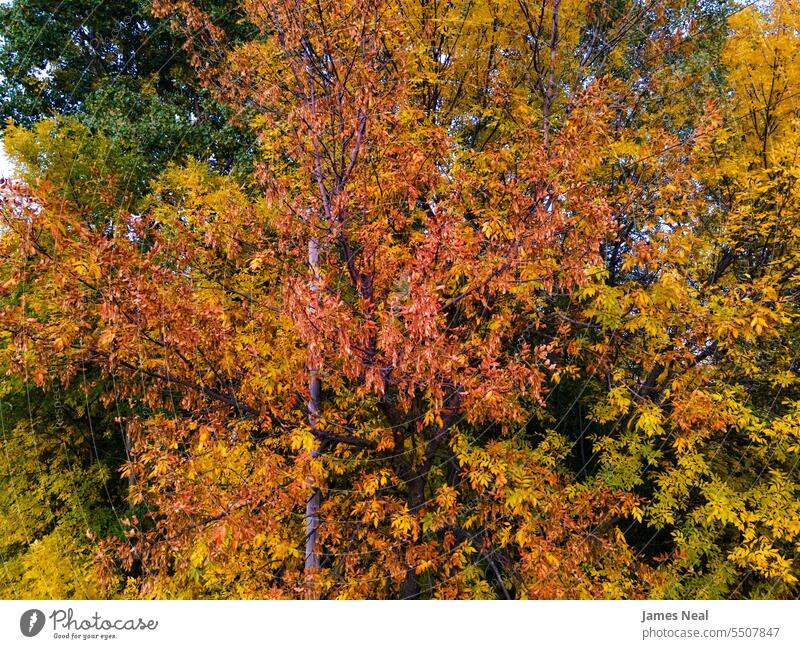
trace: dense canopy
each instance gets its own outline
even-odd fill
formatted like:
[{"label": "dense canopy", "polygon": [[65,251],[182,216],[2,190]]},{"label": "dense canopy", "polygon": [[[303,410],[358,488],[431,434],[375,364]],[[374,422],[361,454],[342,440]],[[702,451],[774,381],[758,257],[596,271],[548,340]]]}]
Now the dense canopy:
[{"label": "dense canopy", "polygon": [[791,0],[762,3],[721,0],[294,0],[194,1],[68,0],[55,12],[42,0],[17,0],[0,8],[0,103],[4,143],[16,171],[0,188],[0,596],[36,598],[795,598],[800,596],[800,291],[800,5]]}]

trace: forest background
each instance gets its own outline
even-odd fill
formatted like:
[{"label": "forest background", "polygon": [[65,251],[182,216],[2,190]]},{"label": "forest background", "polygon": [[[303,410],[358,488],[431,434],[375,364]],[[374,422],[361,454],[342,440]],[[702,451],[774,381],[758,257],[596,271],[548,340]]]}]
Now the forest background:
[{"label": "forest background", "polygon": [[800,320],[800,4],[791,0],[743,3],[724,0],[244,0],[61,0],[17,0],[0,8],[0,118],[14,174],[0,189],[0,596],[8,598],[789,598],[799,597]]}]

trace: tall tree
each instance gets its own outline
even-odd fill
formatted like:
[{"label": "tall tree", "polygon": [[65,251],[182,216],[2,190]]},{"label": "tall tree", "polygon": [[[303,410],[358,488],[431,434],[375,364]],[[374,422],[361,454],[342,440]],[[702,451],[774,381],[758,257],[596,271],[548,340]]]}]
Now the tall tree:
[{"label": "tall tree", "polygon": [[[797,427],[795,158],[797,9],[777,1],[768,12],[707,2],[455,2],[349,0],[329,4],[267,0],[236,5],[244,34],[211,4],[157,2],[154,18],[182,30],[197,89],[252,127],[258,138],[250,174],[205,156],[139,167],[140,143],[126,149],[81,117],[6,131],[27,183],[3,187],[3,367],[18,389],[68,389],[85,375],[122,430],[128,516],[122,534],[96,540],[92,587],[126,595],[172,597],[473,597],[794,596],[797,588]],[[142,174],[135,194],[124,180],[126,168]],[[80,147],[85,130],[99,137]]]}]

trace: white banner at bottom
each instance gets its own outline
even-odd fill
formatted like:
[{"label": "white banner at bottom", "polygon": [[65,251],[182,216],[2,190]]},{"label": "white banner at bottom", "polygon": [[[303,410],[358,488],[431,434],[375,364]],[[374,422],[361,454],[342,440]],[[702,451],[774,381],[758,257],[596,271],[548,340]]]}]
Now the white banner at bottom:
[{"label": "white banner at bottom", "polygon": [[157,647],[271,648],[366,649],[472,649],[562,647],[646,647],[651,646],[800,648],[800,602],[794,601],[461,601],[455,602],[303,601],[0,601],[0,644],[1,648],[68,647],[150,648]]}]

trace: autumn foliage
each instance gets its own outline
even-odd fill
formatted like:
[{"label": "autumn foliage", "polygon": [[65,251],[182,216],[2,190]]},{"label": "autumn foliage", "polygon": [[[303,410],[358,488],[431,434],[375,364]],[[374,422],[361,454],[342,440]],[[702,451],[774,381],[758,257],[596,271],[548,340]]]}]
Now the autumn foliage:
[{"label": "autumn foliage", "polygon": [[[795,2],[776,0],[769,9],[724,3],[560,0],[439,3],[423,0],[247,1],[234,5],[160,0],[152,12],[182,43],[186,64],[172,81],[225,116],[224,123],[195,107],[182,116],[187,128],[229,129],[223,143],[170,156],[136,139],[151,111],[134,123],[93,121],[80,112],[6,126],[4,140],[19,176],[0,187],[0,410],[7,472],[0,477],[0,560],[11,577],[1,594],[38,597],[451,598],[797,597],[800,572],[798,281],[800,277],[800,10]],[[176,101],[157,82],[150,102]]]}]

